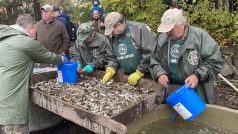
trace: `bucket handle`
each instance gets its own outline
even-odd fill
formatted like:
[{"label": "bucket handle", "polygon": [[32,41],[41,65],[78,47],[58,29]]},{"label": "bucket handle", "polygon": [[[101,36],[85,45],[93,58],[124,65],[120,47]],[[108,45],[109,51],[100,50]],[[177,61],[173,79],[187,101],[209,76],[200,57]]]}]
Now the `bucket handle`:
[{"label": "bucket handle", "polygon": [[183,86],[179,88],[180,89],[176,91],[176,93],[180,91],[182,89],[186,87],[186,84],[183,85]]},{"label": "bucket handle", "polygon": [[173,121],[177,118],[176,117],[178,114],[176,111],[171,117],[171,121]]}]

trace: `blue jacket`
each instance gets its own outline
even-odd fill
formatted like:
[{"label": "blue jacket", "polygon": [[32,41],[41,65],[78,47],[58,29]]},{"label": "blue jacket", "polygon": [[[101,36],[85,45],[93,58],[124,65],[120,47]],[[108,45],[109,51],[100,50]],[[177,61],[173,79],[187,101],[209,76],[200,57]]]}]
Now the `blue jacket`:
[{"label": "blue jacket", "polygon": [[63,23],[68,33],[70,33],[71,29],[71,27],[69,23],[70,19],[69,15],[63,12],[63,13],[60,14],[57,18],[57,20]]}]

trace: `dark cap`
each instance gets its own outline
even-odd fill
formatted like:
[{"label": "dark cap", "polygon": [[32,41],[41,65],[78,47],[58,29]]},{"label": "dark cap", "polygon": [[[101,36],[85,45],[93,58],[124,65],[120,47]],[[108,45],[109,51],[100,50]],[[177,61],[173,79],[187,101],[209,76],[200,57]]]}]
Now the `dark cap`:
[{"label": "dark cap", "polygon": [[83,40],[87,39],[89,35],[93,33],[95,30],[95,29],[92,22],[86,22],[88,23],[83,23],[79,25],[78,30],[78,36],[77,36],[79,40],[83,41]]},{"label": "dark cap", "polygon": [[53,10],[54,12],[59,11],[60,11],[60,8],[57,6],[53,5]]}]

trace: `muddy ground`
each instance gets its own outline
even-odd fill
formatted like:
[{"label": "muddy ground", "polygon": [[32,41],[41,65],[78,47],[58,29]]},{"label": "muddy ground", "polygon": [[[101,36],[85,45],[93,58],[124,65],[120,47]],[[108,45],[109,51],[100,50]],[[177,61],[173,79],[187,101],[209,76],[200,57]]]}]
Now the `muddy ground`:
[{"label": "muddy ground", "polygon": [[[221,74],[236,87],[238,88],[238,47],[230,47],[228,48],[222,48],[221,51],[223,57],[224,63],[223,69],[221,70]],[[215,83],[215,95],[214,93],[215,99],[215,104],[223,106],[234,109],[238,109],[238,92],[235,90],[230,86],[223,80],[220,77]]]},{"label": "muddy ground", "polygon": [[[238,109],[238,92],[236,91],[225,83],[223,82],[218,82],[215,89],[215,104],[222,106],[228,107],[234,109]],[[238,86],[238,81],[236,82],[232,82],[237,88]]]}]

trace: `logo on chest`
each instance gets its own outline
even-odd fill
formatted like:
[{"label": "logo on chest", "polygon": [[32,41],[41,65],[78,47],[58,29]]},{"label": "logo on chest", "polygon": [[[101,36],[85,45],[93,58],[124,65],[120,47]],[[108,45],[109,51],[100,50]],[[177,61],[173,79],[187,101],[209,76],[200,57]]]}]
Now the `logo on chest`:
[{"label": "logo on chest", "polygon": [[92,51],[93,57],[98,58],[99,56],[99,49],[95,49]]},{"label": "logo on chest", "polygon": [[171,54],[172,58],[178,58],[179,57],[180,49],[181,51],[181,46],[177,44],[174,44],[171,49]]},{"label": "logo on chest", "polygon": [[127,52],[127,48],[125,44],[119,44],[118,49],[118,53],[121,55],[125,55]]},{"label": "logo on chest", "polygon": [[190,52],[188,56],[188,60],[190,64],[194,65],[198,65],[200,56],[198,52],[195,50],[194,50]]}]

